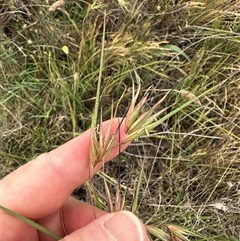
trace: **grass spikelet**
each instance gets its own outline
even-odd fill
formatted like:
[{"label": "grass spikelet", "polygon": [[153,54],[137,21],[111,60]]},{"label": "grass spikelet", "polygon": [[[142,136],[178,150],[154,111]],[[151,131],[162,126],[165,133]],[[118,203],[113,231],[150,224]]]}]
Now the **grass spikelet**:
[{"label": "grass spikelet", "polygon": [[165,224],[164,226],[166,227],[170,234],[171,240],[176,241],[174,240],[179,241],[189,241],[191,240],[187,238],[187,236],[198,237],[200,236],[198,235],[193,232],[189,230],[176,225],[170,224]]},{"label": "grass spikelet", "polygon": [[53,12],[57,10],[59,8],[63,6],[64,6],[65,3],[64,0],[59,0],[55,2],[49,7],[48,11],[51,12]]},{"label": "grass spikelet", "polygon": [[[112,148],[115,141],[116,135],[117,134],[111,134],[112,122],[112,120],[110,123],[108,127],[108,129],[104,137],[103,136],[102,123],[102,119],[97,127],[92,126],[91,136],[90,155],[90,159],[94,168],[98,162],[103,162],[105,158],[108,154],[109,152]],[[114,118],[110,119],[113,120],[113,119]]]},{"label": "grass spikelet", "polygon": [[201,101],[200,103],[199,99],[197,99],[196,95],[190,92],[191,91],[183,90],[183,89],[178,92],[184,97],[188,98],[190,100],[195,99],[194,103],[199,106],[202,106]]},{"label": "grass spikelet", "polygon": [[150,131],[154,129],[157,126],[152,127],[152,123],[156,122],[158,116],[162,114],[167,108],[164,109],[155,113],[154,112],[165,99],[170,91],[166,93],[164,97],[157,102],[150,110],[144,110],[148,97],[148,92],[147,90],[145,96],[141,99],[137,105],[136,104],[140,91],[141,86],[140,85],[140,79],[136,71],[137,70],[134,70],[138,84],[138,88],[135,94],[135,87],[133,82],[132,93],[132,101],[126,116],[126,120],[125,131],[127,135],[126,136],[123,142],[123,143],[128,142],[129,142],[138,138],[143,135],[148,135]]},{"label": "grass spikelet", "polygon": [[149,233],[154,236],[158,238],[162,241],[170,241],[170,235],[168,233],[161,229],[156,227],[157,226],[147,225],[146,224],[146,228]]},{"label": "grass spikelet", "polygon": [[118,3],[123,10],[129,11],[129,3],[127,1],[123,0],[118,0]]},{"label": "grass spikelet", "polygon": [[146,225],[146,228],[149,233],[158,238],[162,241],[190,241],[190,239],[186,237],[192,236],[190,237],[198,237],[199,239],[199,235],[191,231],[176,225],[170,224],[163,224],[162,223],[161,228],[159,228],[155,226],[150,225]]}]

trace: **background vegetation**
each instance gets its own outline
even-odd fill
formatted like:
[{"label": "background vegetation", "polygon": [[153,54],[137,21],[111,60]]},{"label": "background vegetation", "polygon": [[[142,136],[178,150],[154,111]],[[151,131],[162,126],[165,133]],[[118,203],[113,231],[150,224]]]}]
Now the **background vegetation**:
[{"label": "background vegetation", "polygon": [[[134,142],[119,159],[108,164],[103,172],[96,176],[92,182],[96,189],[103,208],[107,206],[101,182],[104,178],[112,182],[110,190],[114,191],[115,185],[120,179],[126,200],[126,209],[130,209],[141,167],[143,171],[136,214],[147,224],[165,229],[171,223],[192,231],[200,235],[189,240],[240,240],[240,143],[239,139],[240,127],[240,18],[240,2],[232,0],[199,0],[195,1],[153,0],[119,0],[87,1],[71,0],[56,8],[50,0],[5,0],[0,2],[0,133],[1,137],[0,160],[1,178],[13,170],[41,153],[49,151],[78,135],[90,127],[95,100],[98,78],[101,70],[102,78],[101,104],[103,111],[102,115],[104,120],[110,118],[111,105],[115,106],[125,89],[126,90],[118,110],[118,116],[124,116],[130,103],[132,82],[137,80],[136,72],[140,79],[142,94],[150,88],[147,106],[152,107],[167,91],[172,90],[160,107],[169,107],[164,114],[180,108],[178,112],[168,119],[153,133]],[[106,30],[103,68],[100,67],[104,12],[106,10]],[[77,190],[75,195],[90,201],[87,185]],[[185,108],[181,108],[186,101],[197,96],[202,96]],[[181,240],[173,237],[164,237],[168,240]]]}]

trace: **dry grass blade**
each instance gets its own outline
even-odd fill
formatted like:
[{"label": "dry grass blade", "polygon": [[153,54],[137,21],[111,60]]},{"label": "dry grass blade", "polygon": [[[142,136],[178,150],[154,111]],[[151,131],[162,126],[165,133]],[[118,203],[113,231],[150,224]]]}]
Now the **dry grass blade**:
[{"label": "dry grass blade", "polygon": [[[119,184],[118,181],[113,178],[109,176],[103,171],[100,170],[98,173],[99,177],[100,176],[110,184],[114,186],[117,186]],[[134,191],[133,189],[123,184],[120,184],[120,188],[121,188],[126,191],[126,190],[130,192],[131,193],[135,192]]]},{"label": "dry grass blade", "polygon": [[110,190],[109,189],[106,179],[104,179],[104,184],[105,188],[106,196],[108,207],[110,212],[114,212],[114,207],[112,203]]},{"label": "dry grass blade", "polygon": [[120,185],[117,185],[116,189],[115,202],[115,212],[118,211],[122,210],[122,207],[124,207],[124,202],[122,202],[121,198],[120,189]]}]

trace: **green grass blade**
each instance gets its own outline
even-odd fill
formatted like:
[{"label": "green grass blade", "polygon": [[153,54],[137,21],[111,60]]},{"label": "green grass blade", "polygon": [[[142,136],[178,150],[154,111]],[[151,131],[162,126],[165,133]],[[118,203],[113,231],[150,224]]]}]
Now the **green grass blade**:
[{"label": "green grass blade", "polygon": [[193,103],[200,98],[206,95],[216,89],[219,86],[215,86],[211,88],[206,90],[206,91],[197,96],[197,97],[190,100],[186,102],[179,107],[175,109],[169,113],[164,116],[160,119],[154,123],[150,124],[147,128],[149,131],[154,129],[155,128],[159,125],[163,123],[163,122],[171,117],[182,110],[188,106],[192,103]]},{"label": "green grass blade", "polygon": [[46,234],[56,240],[60,240],[61,238],[61,237],[49,230],[40,225],[33,221],[23,216],[22,215],[15,212],[5,207],[0,205],[0,208],[6,212],[7,213],[13,216],[26,223],[40,231]]},{"label": "green grass blade", "polygon": [[140,190],[142,181],[143,174],[144,168],[144,163],[143,161],[141,168],[138,181],[137,186],[134,197],[134,201],[132,207],[132,211],[135,215],[136,214],[138,207],[138,203]]},{"label": "green grass blade", "polygon": [[190,61],[190,58],[189,57],[182,49],[175,45],[169,44],[167,45],[165,45],[164,48],[166,48],[178,53],[180,55],[181,55],[186,58],[186,60]]},{"label": "green grass blade", "polygon": [[101,51],[100,66],[98,80],[97,88],[96,99],[94,108],[93,119],[93,127],[96,127],[98,119],[99,104],[100,100],[101,85],[102,75],[104,60],[104,45],[105,41],[106,23],[106,11],[104,11],[104,20],[103,27],[102,42]]}]

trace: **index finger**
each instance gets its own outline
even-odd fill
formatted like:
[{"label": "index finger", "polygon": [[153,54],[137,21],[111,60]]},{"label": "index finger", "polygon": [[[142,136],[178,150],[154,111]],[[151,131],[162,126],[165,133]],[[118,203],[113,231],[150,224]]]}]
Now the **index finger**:
[{"label": "index finger", "polygon": [[[29,218],[38,219],[43,217],[53,212],[62,206],[74,189],[81,185],[89,178],[90,162],[89,158],[90,140],[90,131],[88,131],[50,152],[41,155],[34,160],[24,165],[4,178],[2,181],[2,205]],[[119,153],[119,140],[116,140],[114,146],[104,161],[109,161]],[[115,119],[111,124],[111,133],[115,133],[119,126],[119,119]],[[124,129],[124,121],[118,131],[120,131],[119,136],[123,139],[125,134]],[[110,124],[110,120],[103,123],[103,136]],[[100,169],[103,163],[100,163],[94,168],[93,173]],[[127,146],[126,144],[121,146],[121,150],[125,149]]]}]

